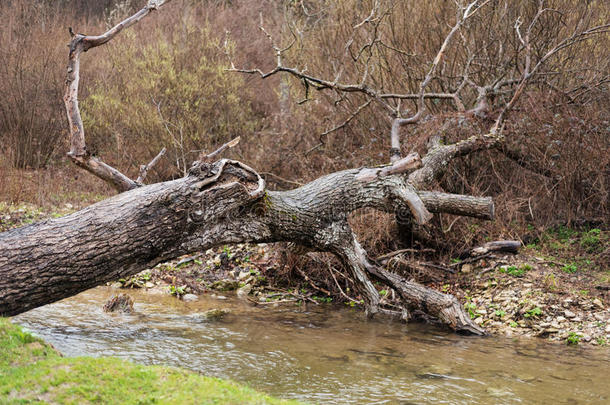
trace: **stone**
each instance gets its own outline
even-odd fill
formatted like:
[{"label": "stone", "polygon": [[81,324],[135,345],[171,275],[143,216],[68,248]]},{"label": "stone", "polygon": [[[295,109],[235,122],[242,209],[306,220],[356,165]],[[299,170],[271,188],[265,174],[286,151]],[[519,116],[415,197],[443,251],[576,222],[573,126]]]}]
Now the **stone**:
[{"label": "stone", "polygon": [[239,280],[243,280],[247,278],[251,275],[250,272],[251,271],[242,271],[244,272],[240,272],[238,278]]},{"label": "stone", "polygon": [[553,322],[550,324],[551,328],[558,329],[560,328],[560,326],[558,322]]},{"label": "stone", "polygon": [[239,281],[227,279],[222,279],[224,280],[219,280],[214,282],[211,287],[211,288],[222,291],[228,291],[235,290],[240,287],[239,286]]},{"label": "stone", "polygon": [[556,319],[557,322],[563,322],[567,319],[566,318],[562,316],[558,316]]},{"label": "stone", "polygon": [[114,289],[118,289],[122,288],[122,283],[118,282],[113,282],[115,283],[112,283],[110,287]]},{"label": "stone", "polygon": [[602,309],[604,309],[604,305],[600,299],[598,298],[597,298],[593,300],[593,304],[599,308]]},{"label": "stone", "polygon": [[147,288],[151,288],[155,287],[155,284],[149,281],[145,283],[145,287]]},{"label": "stone", "polygon": [[223,319],[226,315],[230,313],[231,311],[227,309],[210,309],[210,310],[200,313],[194,314],[194,317],[200,320],[205,321],[217,321]]},{"label": "stone", "polygon": [[252,289],[252,287],[250,284],[246,284],[246,285],[242,287],[237,290],[237,297],[241,299],[247,299],[247,298],[250,293]]},{"label": "stone", "polygon": [[601,313],[596,313],[592,315],[597,321],[604,322],[605,320],[605,318],[603,314]]},{"label": "stone", "polygon": [[483,323],[484,319],[481,317],[479,317],[474,320],[474,322],[475,324],[480,325]]},{"label": "stone", "polygon": [[605,329],[605,332],[610,334],[610,324],[608,324]]},{"label": "stone", "polygon": [[464,273],[468,273],[472,272],[473,266],[470,264],[465,264],[461,266],[461,272]]},{"label": "stone", "polygon": [[572,318],[576,317],[576,314],[573,312],[569,310],[565,310],[564,313],[565,317],[568,318]]},{"label": "stone", "polygon": [[134,302],[132,298],[126,294],[122,293],[114,296],[104,304],[103,308],[104,312],[116,312],[129,313],[133,312],[133,306]]},{"label": "stone", "polygon": [[197,295],[188,293],[182,296],[182,300],[186,302],[191,302],[196,301],[200,298]]}]

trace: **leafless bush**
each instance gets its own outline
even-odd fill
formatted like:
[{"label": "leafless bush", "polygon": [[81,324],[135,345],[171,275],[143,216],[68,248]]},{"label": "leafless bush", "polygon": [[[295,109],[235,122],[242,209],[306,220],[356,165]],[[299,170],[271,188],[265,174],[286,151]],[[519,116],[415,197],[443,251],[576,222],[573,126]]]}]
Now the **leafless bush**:
[{"label": "leafless bush", "polygon": [[57,8],[34,2],[17,1],[0,3],[0,13],[3,22],[0,31],[0,57],[2,61],[0,70],[0,138],[6,158],[17,168],[37,168],[46,166],[65,137],[65,122],[61,100],[63,76],[60,54],[64,54],[65,41],[58,28],[65,23]]}]

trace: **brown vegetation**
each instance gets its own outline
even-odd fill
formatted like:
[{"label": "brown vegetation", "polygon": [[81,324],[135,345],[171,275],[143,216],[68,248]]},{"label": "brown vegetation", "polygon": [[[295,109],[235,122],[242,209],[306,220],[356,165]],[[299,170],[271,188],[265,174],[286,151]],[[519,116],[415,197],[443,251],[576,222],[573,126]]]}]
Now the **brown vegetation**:
[{"label": "brown vegetation", "polygon": [[[241,134],[241,143],[229,154],[260,170],[272,188],[286,189],[339,169],[388,162],[392,116],[382,104],[368,102],[367,94],[327,90],[319,92],[308,81],[276,76],[267,81],[226,71],[231,60],[237,67],[274,69],[276,57],[260,24],[273,39],[286,46],[297,36],[296,45],[286,51],[286,61],[316,76],[358,84],[366,71],[370,86],[387,93],[416,94],[456,15],[453,2],[325,1],[261,2],[247,0],[235,2],[209,1],[198,3],[175,1],[145,24],[137,25],[124,40],[100,49],[99,63],[83,56],[82,106],[89,147],[123,172],[136,176],[140,164],[150,161],[163,146],[171,150],[149,176],[153,181],[182,175],[201,150],[209,150]],[[446,214],[437,215],[430,230],[437,241],[436,252],[452,255],[486,239],[535,237],[545,229],[560,223],[608,226],[610,187],[610,107],[608,103],[608,33],[590,38],[549,61],[544,73],[530,87],[513,109],[504,131],[507,142],[500,150],[483,151],[452,163],[437,185],[447,192],[493,196],[498,209],[493,225]],[[133,6],[130,2],[79,2],[69,14],[61,2],[31,4],[22,0],[13,0],[0,4],[0,15],[8,17],[0,32],[0,54],[5,62],[0,70],[0,140],[3,152],[0,158],[0,199],[41,201],[40,180],[30,187],[24,178],[46,179],[49,173],[67,173],[62,161],[69,144],[61,99],[69,24],[78,32],[101,32],[112,22],[124,17]],[[428,86],[428,92],[456,92],[468,70],[468,80],[484,87],[500,77],[516,77],[524,70],[522,46],[514,26],[518,16],[528,22],[536,16],[538,2],[525,0],[516,2],[494,2],[472,18],[447,49]],[[512,94],[504,89],[482,99],[476,86],[465,86],[460,99],[470,114],[465,114],[453,98],[425,98],[427,117],[422,116],[417,125],[402,128],[401,155],[424,148],[431,134],[439,134],[445,144],[488,130]],[[535,41],[533,56],[539,60],[556,38],[564,36],[581,23],[595,25],[609,22],[609,9],[601,2],[589,2],[585,8],[577,0],[549,2],[549,7],[558,7],[562,13],[545,13],[533,32]],[[352,219],[365,247],[375,256],[403,245],[391,214],[356,213]],[[406,118],[420,110],[418,99],[391,100],[387,103]],[[15,169],[47,167],[49,171],[30,175]],[[126,57],[137,62],[129,68],[122,62]],[[73,181],[65,186],[82,187]]]}]

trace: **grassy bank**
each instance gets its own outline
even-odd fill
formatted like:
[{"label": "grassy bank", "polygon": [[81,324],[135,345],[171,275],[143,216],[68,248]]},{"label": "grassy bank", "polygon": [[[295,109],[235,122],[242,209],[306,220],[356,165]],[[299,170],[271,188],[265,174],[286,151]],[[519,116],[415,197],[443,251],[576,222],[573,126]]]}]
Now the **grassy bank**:
[{"label": "grassy bank", "polygon": [[204,376],[176,368],[161,366],[144,366],[114,358],[64,358],[48,344],[26,332],[6,319],[0,319],[0,404],[45,403],[77,404],[88,403],[116,403],[137,404],[160,403],[201,404],[288,404],[297,402],[275,399],[238,384]]}]

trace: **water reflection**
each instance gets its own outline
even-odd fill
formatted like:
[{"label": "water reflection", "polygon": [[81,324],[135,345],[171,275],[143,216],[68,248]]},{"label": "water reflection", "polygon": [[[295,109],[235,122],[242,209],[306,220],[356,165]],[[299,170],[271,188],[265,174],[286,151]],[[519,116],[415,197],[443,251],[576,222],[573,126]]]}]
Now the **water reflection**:
[{"label": "water reflection", "polygon": [[[496,338],[471,338],[420,325],[406,325],[384,321],[366,321],[361,314],[348,309],[331,309],[325,306],[301,308],[254,308],[237,300],[218,300],[208,297],[194,303],[184,303],[171,297],[130,292],[136,302],[136,314],[106,314],[100,308],[113,291],[106,288],[96,288],[69,299],[14,317],[15,321],[42,337],[68,356],[117,356],[148,364],[167,364],[192,369],[207,375],[233,379],[274,395],[326,404],[355,403],[421,403],[474,404],[557,403],[576,404],[609,403],[610,350],[570,348],[533,341]],[[206,321],[196,314],[213,308],[229,308],[231,313],[219,321]]]}]

